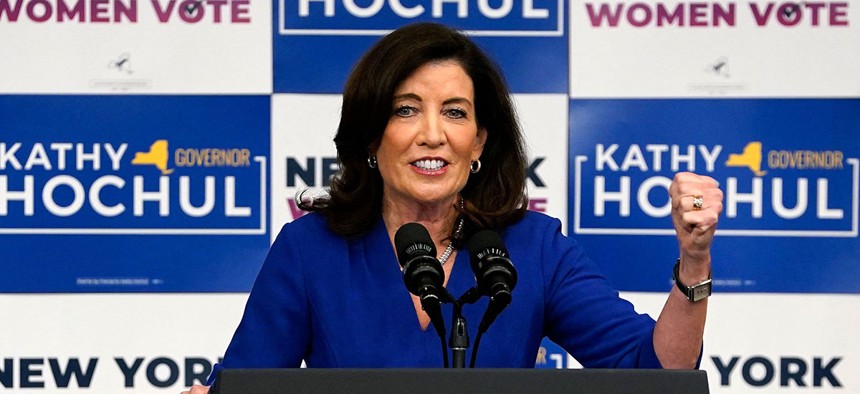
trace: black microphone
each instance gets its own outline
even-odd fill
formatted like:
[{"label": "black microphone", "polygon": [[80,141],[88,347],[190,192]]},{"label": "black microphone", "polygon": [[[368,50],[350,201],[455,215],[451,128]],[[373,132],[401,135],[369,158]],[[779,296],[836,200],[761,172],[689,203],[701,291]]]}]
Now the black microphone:
[{"label": "black microphone", "polygon": [[482,336],[500,313],[511,303],[511,294],[517,282],[517,275],[513,264],[508,256],[508,252],[501,237],[495,232],[490,230],[483,230],[473,235],[469,243],[470,259],[470,264],[476,278],[478,293],[489,296],[490,301],[480,323],[471,358],[470,367],[475,368],[477,352]]},{"label": "black microphone", "polygon": [[404,282],[409,292],[421,298],[422,301],[430,297],[440,298],[440,291],[443,287],[444,281],[444,272],[441,264],[436,257],[436,247],[425,227],[417,223],[407,223],[399,228],[395,235],[395,246],[399,263],[403,270]]},{"label": "black microphone", "polygon": [[492,302],[498,307],[504,308],[511,302],[511,294],[517,282],[517,274],[513,264],[508,256],[508,252],[501,237],[495,232],[490,230],[483,230],[473,235],[469,243],[470,259],[471,268],[475,274],[479,292],[490,297]]},{"label": "black microphone", "polygon": [[400,227],[395,234],[395,248],[399,263],[403,271],[403,279],[408,291],[420,298],[422,308],[428,315],[441,342],[443,357],[443,367],[448,368],[448,354],[445,342],[445,333],[444,320],[441,309],[441,303],[452,298],[444,287],[444,273],[442,265],[436,257],[437,250],[433,241],[425,227],[417,223],[407,223]]}]

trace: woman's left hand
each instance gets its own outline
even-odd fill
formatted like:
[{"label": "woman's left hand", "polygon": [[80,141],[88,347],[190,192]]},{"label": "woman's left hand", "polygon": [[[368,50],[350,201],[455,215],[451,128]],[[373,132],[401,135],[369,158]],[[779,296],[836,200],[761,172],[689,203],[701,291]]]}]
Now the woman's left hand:
[{"label": "woman's left hand", "polygon": [[679,245],[681,258],[685,265],[694,265],[702,268],[709,267],[710,261],[710,250],[718,221],[719,216],[723,208],[723,193],[718,187],[717,181],[710,177],[687,172],[676,173],[669,190],[672,206],[672,219]]}]

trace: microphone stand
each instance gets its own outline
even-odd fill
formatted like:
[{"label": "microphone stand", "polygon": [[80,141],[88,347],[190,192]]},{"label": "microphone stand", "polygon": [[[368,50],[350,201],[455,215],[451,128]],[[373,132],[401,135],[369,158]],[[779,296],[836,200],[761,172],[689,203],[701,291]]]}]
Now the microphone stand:
[{"label": "microphone stand", "polygon": [[462,314],[462,304],[474,304],[481,296],[476,287],[472,287],[457,300],[452,300],[453,307],[452,328],[448,343],[452,353],[452,368],[465,368],[466,364],[466,352],[470,343],[467,328],[466,321]]},{"label": "microphone stand", "polygon": [[[428,314],[437,333],[442,341],[443,351],[444,367],[448,368],[448,356],[444,341],[445,329],[440,307],[441,303],[451,303],[453,307],[452,326],[448,344],[451,350],[452,360],[451,368],[466,368],[466,352],[470,345],[470,341],[468,333],[466,320],[462,314],[462,305],[473,304],[479,300],[482,296],[477,287],[473,287],[468,290],[458,299],[454,299],[452,295],[444,288],[440,298],[432,297],[427,297],[427,305],[422,298],[422,306]],[[479,328],[479,333],[475,343],[476,347],[473,351],[469,368],[474,368],[477,346],[481,336],[502,309],[511,301],[508,297],[505,302],[499,303],[492,299]]]},{"label": "microphone stand", "polygon": [[466,326],[466,321],[461,312],[461,305],[455,302],[453,315],[452,329],[449,340],[449,347],[451,348],[452,360],[452,368],[465,368],[466,362],[466,350],[469,346],[469,338]]}]

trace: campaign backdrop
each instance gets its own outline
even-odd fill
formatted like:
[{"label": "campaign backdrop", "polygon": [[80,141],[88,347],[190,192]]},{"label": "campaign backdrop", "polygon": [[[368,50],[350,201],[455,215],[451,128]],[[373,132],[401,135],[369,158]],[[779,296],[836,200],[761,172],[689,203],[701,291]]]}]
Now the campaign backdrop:
[{"label": "campaign backdrop", "polygon": [[[0,266],[4,272],[0,284],[4,292],[84,292],[129,291],[133,292],[246,291],[256,275],[246,262],[262,260],[268,245],[269,96],[0,96],[0,117],[4,118],[0,186],[0,233],[7,248]],[[204,281],[199,279],[209,271],[215,274]]]},{"label": "campaign backdrop", "polygon": [[[204,380],[227,346],[266,251],[282,225],[304,214],[295,204],[296,192],[323,193],[337,167],[332,139],[338,123],[343,83],[358,58],[383,35],[407,23],[432,20],[463,30],[496,60],[509,85],[528,144],[529,208],[558,218],[636,309],[657,319],[671,285],[671,270],[678,252],[669,214],[668,188],[674,173],[687,170],[715,178],[724,192],[724,207],[713,248],[714,295],[710,299],[701,368],[707,371],[712,392],[860,392],[860,346],[853,328],[860,325],[860,247],[858,228],[860,172],[860,11],[854,2],[693,1],[467,0],[0,0],[0,273],[0,388],[11,391],[88,393],[173,392]],[[578,368],[578,362],[547,340],[535,356],[537,368]]]}]

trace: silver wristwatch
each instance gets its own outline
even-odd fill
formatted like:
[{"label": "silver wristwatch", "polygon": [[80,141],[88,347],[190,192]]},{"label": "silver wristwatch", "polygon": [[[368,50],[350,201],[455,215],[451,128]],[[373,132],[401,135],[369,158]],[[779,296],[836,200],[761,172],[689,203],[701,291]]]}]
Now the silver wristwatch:
[{"label": "silver wristwatch", "polygon": [[680,258],[678,258],[674,267],[674,280],[678,288],[686,297],[690,302],[696,302],[709,297],[712,293],[712,284],[711,273],[710,271],[707,279],[695,284],[691,286],[687,286],[682,283],[679,278],[679,274]]}]

